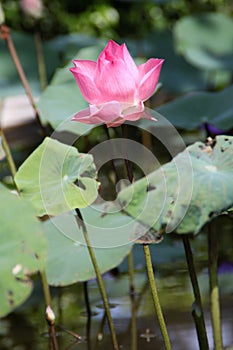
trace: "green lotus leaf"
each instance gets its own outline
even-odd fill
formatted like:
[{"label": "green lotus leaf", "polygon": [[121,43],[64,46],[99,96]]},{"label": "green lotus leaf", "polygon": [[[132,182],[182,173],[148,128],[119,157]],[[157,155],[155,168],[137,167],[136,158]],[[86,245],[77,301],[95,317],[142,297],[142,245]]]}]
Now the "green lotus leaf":
[{"label": "green lotus leaf", "polygon": [[47,247],[42,225],[36,217],[34,209],[30,203],[12,193],[0,183],[0,194],[1,198],[0,205],[1,214],[0,219],[1,234],[0,257],[0,317],[5,316],[26,300],[30,294],[33,286],[30,275],[40,270],[43,270],[45,266]]},{"label": "green lotus leaf", "polygon": [[95,200],[97,196],[98,183],[96,181],[96,171],[92,156],[88,154],[82,154],[78,152],[76,148],[64,144],[56,140],[47,137],[43,142],[26,160],[19,169],[15,177],[15,181],[21,193],[21,196],[31,200],[37,211],[37,216],[48,215],[57,215],[75,208],[81,208],[87,206]]},{"label": "green lotus leaf", "polygon": [[[170,162],[123,190],[119,194],[119,200],[125,211],[134,218],[150,228],[152,227],[158,232],[170,232],[175,230],[179,233],[198,233],[204,225],[214,217],[220,214],[225,210],[232,207],[233,201],[233,194],[232,190],[233,182],[233,137],[223,136],[218,136],[214,145],[206,145],[200,142],[197,142],[179,154]],[[131,198],[130,202],[127,198]]]},{"label": "green lotus leaf", "polygon": [[[85,281],[95,277],[95,274],[88,250],[86,246],[81,226],[72,212],[71,212],[49,219],[44,225],[48,242],[48,257],[46,269],[46,274],[50,284],[56,286],[62,286],[71,284],[80,281]],[[134,242],[132,241],[133,233],[129,228],[133,219],[119,211],[111,214],[106,213],[102,214],[105,210],[103,206],[98,206],[92,208],[88,207],[80,210],[86,226],[88,233],[101,274],[117,266],[130,251]]]}]

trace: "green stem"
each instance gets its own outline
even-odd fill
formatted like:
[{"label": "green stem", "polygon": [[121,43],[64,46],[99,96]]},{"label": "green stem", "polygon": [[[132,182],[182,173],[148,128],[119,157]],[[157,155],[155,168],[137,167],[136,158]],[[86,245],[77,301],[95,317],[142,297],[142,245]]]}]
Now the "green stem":
[{"label": "green stem", "polygon": [[47,80],[45,63],[44,61],[43,48],[40,33],[38,32],[37,31],[34,35],[35,44],[36,48],[37,58],[38,64],[38,68],[40,83],[42,91],[46,88],[47,84]]},{"label": "green stem", "polygon": [[[44,270],[40,272],[40,273],[42,284],[45,302],[46,306],[51,306],[51,296],[49,287],[45,271]],[[58,350],[58,346],[55,328],[55,324],[54,320],[47,318],[48,328],[49,328],[50,342],[52,350]]]},{"label": "green stem", "polygon": [[218,278],[217,269],[218,256],[217,237],[217,232],[215,228],[212,222],[208,224],[208,246],[209,268],[209,279],[210,293],[211,313],[211,317],[213,333],[214,341],[214,350],[222,350],[223,348],[222,338],[221,323],[220,311],[219,296]]},{"label": "green stem", "polygon": [[[133,294],[135,289],[134,284],[134,271],[133,258],[133,254],[131,250],[130,253],[128,255],[128,267],[129,271],[130,289],[130,293]],[[128,178],[131,184],[134,180],[133,172],[131,164],[127,158],[127,154],[125,154],[125,165],[127,173]],[[126,123],[121,125],[123,139],[124,138],[128,139],[128,131]],[[125,153],[127,153],[127,150],[125,150]]]},{"label": "green stem", "polygon": [[191,249],[189,237],[185,234],[182,238],[185,251],[188,268],[192,286],[195,300],[195,302],[193,305],[193,312],[192,312],[194,320],[196,327],[200,350],[205,350],[209,349],[208,341],[205,324],[203,309],[200,291],[197,278],[194,262],[192,251]]},{"label": "green stem", "polygon": [[38,124],[43,134],[44,136],[45,134],[45,130],[40,120],[39,114],[34,100],[31,91],[30,87],[28,83],[27,79],[20,61],[15,47],[13,42],[11,38],[10,31],[8,27],[4,25],[0,25],[0,30],[2,34],[3,39],[6,41],[8,48],[10,54],[15,66],[19,76],[22,84],[28,97],[30,103],[34,111],[36,118]]},{"label": "green stem", "polygon": [[[134,271],[133,258],[133,254],[131,250],[130,253],[128,255],[128,262],[129,280],[130,290],[130,294],[133,294],[135,289],[134,284]],[[128,178],[131,183],[133,181],[133,177],[132,168],[130,165],[130,164],[126,158],[125,159],[125,164],[127,171]],[[119,179],[119,178],[117,170],[113,159],[111,159],[112,167],[116,177],[116,180],[118,183]],[[127,138],[127,126],[123,124],[121,127],[123,137],[126,138]],[[109,141],[111,139],[110,135],[109,130],[106,126],[105,128],[106,134]]]},{"label": "green stem", "polygon": [[6,157],[11,174],[13,178],[13,180],[16,173],[17,169],[14,161],[12,155],[8,142],[5,136],[4,132],[0,127],[0,136],[2,140],[2,144],[4,151],[6,155]]},{"label": "green stem", "polygon": [[40,272],[42,284],[44,296],[45,301],[46,305],[47,306],[51,306],[51,296],[49,287],[47,279],[45,272],[46,271],[42,271]]},{"label": "green stem", "polygon": [[[113,160],[111,156],[111,164],[113,171],[115,174],[116,180],[116,184],[120,179],[115,165],[114,158]],[[110,135],[109,130],[106,126],[105,124],[104,130],[105,128],[106,135],[108,140],[112,140],[111,139]],[[110,156],[112,155],[110,152]],[[113,149],[112,150],[113,152]]]},{"label": "green stem", "polygon": [[130,293],[131,295],[134,294],[135,290],[134,283],[134,269],[133,258],[133,254],[132,250],[131,250],[128,255],[128,265],[129,277]]},{"label": "green stem", "polygon": [[147,148],[152,151],[153,147],[152,142],[152,138],[151,133],[147,132],[149,131],[142,130],[141,134],[142,136],[142,144]]},{"label": "green stem", "polygon": [[[127,158],[127,153],[125,156],[125,164],[127,172],[128,178],[131,183],[133,183],[134,179],[133,173],[132,166],[128,159]],[[128,137],[128,133],[127,126],[126,124],[123,124],[121,125],[123,138],[127,138]],[[127,150],[124,151],[127,152]]]},{"label": "green stem", "polygon": [[105,326],[106,316],[106,311],[105,311],[101,320],[99,328],[97,335],[95,344],[94,349],[97,349],[99,344],[97,344],[103,340],[104,324]]},{"label": "green stem", "polygon": [[151,289],[152,296],[155,308],[156,313],[157,315],[160,328],[163,338],[166,350],[171,350],[171,345],[167,330],[160,303],[157,290],[155,281],[153,268],[151,258],[149,245],[147,244],[143,244],[145,259],[146,259],[146,263],[148,275],[148,277]]},{"label": "green stem", "polygon": [[82,219],[80,211],[76,208],[76,212],[78,216],[78,223],[82,228],[83,233],[84,237],[88,250],[93,266],[96,276],[99,288],[102,298],[106,314],[108,321],[109,327],[111,334],[113,346],[114,350],[119,350],[119,348],[117,340],[113,322],[112,318],[108,301],[107,295],[103,281],[98,265],[97,260],[95,256],[94,251],[91,245],[85,223]]}]

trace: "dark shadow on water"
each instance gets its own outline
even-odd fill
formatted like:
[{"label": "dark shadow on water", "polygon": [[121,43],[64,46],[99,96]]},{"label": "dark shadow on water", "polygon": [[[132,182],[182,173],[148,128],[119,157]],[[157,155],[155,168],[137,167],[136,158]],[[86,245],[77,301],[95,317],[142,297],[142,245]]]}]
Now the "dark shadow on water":
[{"label": "dark shadow on water", "polygon": [[[112,314],[121,350],[158,350],[163,349],[163,343],[153,306],[150,293],[146,279],[145,271],[140,271],[135,273],[135,284],[136,292],[134,297],[130,297],[128,291],[128,275],[122,271],[117,277],[106,273],[105,282],[111,307]],[[53,289],[53,304],[57,317],[57,337],[60,350],[98,350],[112,349],[111,338],[95,279],[88,283],[88,294],[92,316],[88,318],[82,283],[74,286],[62,288],[62,293],[58,293],[57,288]],[[173,276],[159,276],[159,292],[169,333],[174,350],[198,350],[198,343],[191,313],[192,297],[189,281],[186,274],[176,272],[177,278]],[[41,295],[40,286],[36,284],[34,292],[28,302],[14,313],[0,321],[0,350],[7,350],[32,350],[49,350],[46,324],[44,317],[44,307]],[[233,295],[229,293],[221,297],[223,336],[225,346],[233,343],[233,317],[230,306],[233,302]],[[205,292],[205,315],[210,348],[213,348],[211,325],[209,312],[208,297]],[[208,277],[204,271],[199,275],[204,292],[208,283]],[[229,282],[233,279],[232,272],[228,277]]]}]

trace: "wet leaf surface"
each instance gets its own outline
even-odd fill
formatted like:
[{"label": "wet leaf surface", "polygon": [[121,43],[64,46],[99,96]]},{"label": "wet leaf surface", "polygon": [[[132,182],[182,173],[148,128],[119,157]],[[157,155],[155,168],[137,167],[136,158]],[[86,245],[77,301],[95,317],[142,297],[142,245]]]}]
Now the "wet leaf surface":
[{"label": "wet leaf surface", "polygon": [[[48,242],[48,259],[46,269],[48,280],[51,285],[60,286],[68,285],[80,281],[85,281],[95,277],[95,274],[86,244],[83,236],[82,229],[79,225],[75,217],[72,213],[67,213],[51,219],[44,224],[45,229]],[[124,226],[133,220],[121,213],[112,215],[101,216],[101,208],[94,210],[91,208],[86,208],[81,211],[87,227],[88,235],[93,247],[100,271],[103,273],[119,265],[119,264],[132,248],[132,243],[130,239],[132,235],[131,231],[127,230],[128,236],[125,236]]]},{"label": "wet leaf surface", "polygon": [[[179,233],[198,233],[203,226],[213,218],[232,206],[233,202],[232,185],[233,187],[233,137],[223,136],[218,136],[215,143],[212,146],[197,142],[179,154],[170,162],[166,164],[159,169],[151,173],[145,178],[141,179],[119,193],[119,200],[125,204],[124,210],[130,215],[150,228],[153,227],[157,233],[170,232],[175,230]],[[131,201],[127,202],[129,192],[134,194]],[[154,189],[148,192],[148,185]]]}]

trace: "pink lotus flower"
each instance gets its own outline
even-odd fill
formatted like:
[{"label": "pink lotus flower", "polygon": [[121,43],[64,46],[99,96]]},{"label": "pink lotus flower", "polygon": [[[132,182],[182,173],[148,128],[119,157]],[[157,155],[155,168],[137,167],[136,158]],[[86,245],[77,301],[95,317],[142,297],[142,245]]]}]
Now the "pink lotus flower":
[{"label": "pink lotus flower", "polygon": [[21,0],[20,3],[20,5],[25,14],[33,17],[39,19],[42,15],[43,10],[43,6],[41,0]]},{"label": "pink lotus flower", "polygon": [[143,113],[144,109],[144,101],[151,97],[154,92],[157,85],[162,64],[164,60],[152,58],[137,67],[129,53],[125,44],[120,45],[110,40],[96,62],[88,60],[74,60],[73,62],[75,67],[70,69],[74,76],[83,96],[89,103],[89,107],[77,113],[72,119],[73,120],[89,124],[93,124],[106,123],[108,127],[113,126],[115,127],[123,123],[127,120],[133,121],[142,118],[154,119],[152,117]]}]

